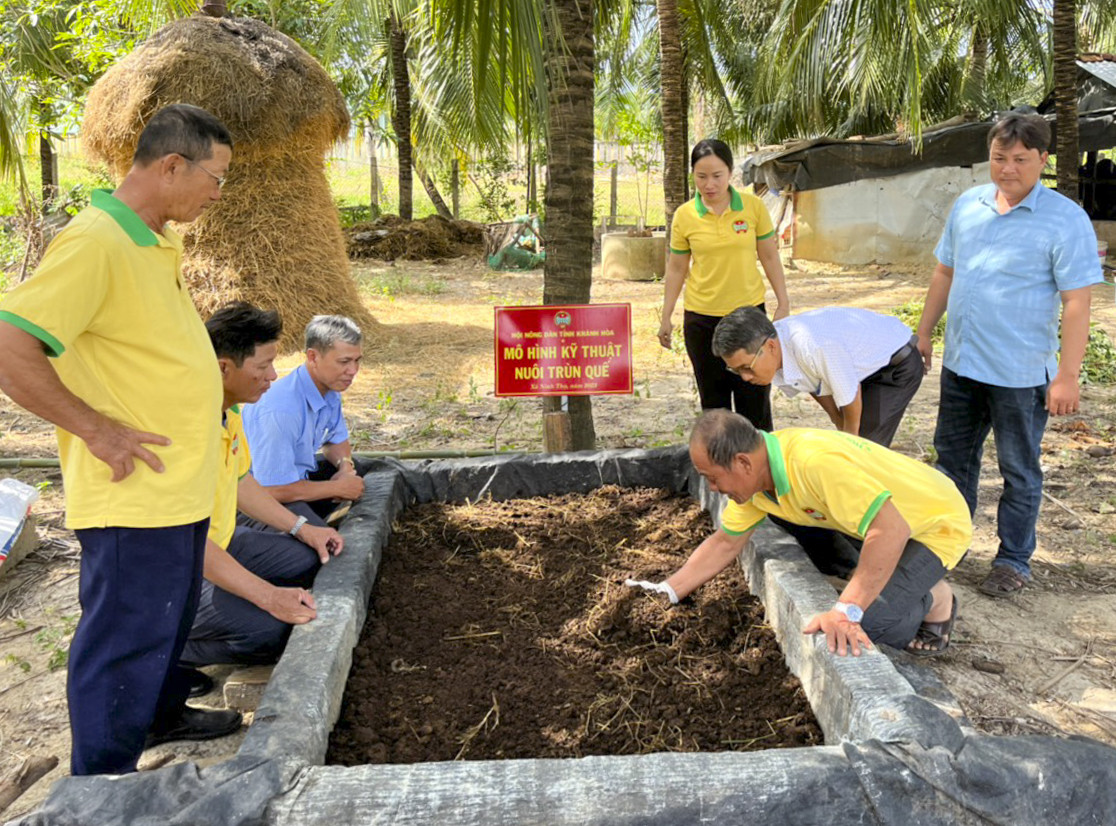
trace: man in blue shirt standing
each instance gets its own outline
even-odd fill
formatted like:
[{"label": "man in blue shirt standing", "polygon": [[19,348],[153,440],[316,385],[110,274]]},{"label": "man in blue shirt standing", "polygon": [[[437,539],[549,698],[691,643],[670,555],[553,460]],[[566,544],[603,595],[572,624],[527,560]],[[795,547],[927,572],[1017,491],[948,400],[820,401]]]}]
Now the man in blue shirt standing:
[{"label": "man in blue shirt standing", "polygon": [[252,455],[252,476],[278,500],[300,515],[326,517],[341,503],[359,499],[363,491],[363,478],[353,456],[341,407],[341,393],[348,389],[360,369],[362,336],[360,328],[347,317],[316,315],[305,330],[306,363],[277,381],[258,403],[243,407],[243,422]]},{"label": "man in blue shirt standing", "polygon": [[[1091,286],[1102,281],[1093,228],[1082,207],[1040,183],[1051,135],[1049,124],[1039,115],[1011,114],[994,124],[989,133],[991,183],[970,189],[956,200],[935,253],[939,263],[934,270],[918,330],[919,344],[927,372],[932,362],[931,331],[944,312],[948,311],[941,381],[941,398],[934,441],[940,467],[956,484],[975,513],[983,443],[991,429],[1004,485],[996,515],[1000,547],[980,590],[993,598],[1016,595],[1032,577],[1029,562],[1036,545],[1036,525],[1042,494],[1040,447],[1048,416],[1077,413],[1079,405],[1078,377],[1088,338]],[[1059,308],[1061,312],[1061,347],[1058,341]]]}]

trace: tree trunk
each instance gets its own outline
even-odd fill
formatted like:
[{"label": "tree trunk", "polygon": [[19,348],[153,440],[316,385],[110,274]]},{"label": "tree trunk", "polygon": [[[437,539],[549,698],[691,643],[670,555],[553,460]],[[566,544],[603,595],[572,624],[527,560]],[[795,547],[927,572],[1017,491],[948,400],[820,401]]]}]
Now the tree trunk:
[{"label": "tree trunk", "polygon": [[984,108],[985,84],[987,69],[989,42],[984,25],[978,23],[973,29],[972,34],[971,51],[967,74],[963,82],[964,115],[971,120],[975,120],[982,112]]},{"label": "tree trunk", "polygon": [[[546,251],[543,304],[582,304],[590,301],[592,262],[593,181],[594,167],[594,56],[592,0],[547,0],[543,8],[547,32],[546,74],[548,98],[547,178],[544,198]],[[590,396],[573,396],[568,401],[574,450],[594,449],[595,435]],[[544,411],[553,412],[561,408],[560,397],[544,398]]]},{"label": "tree trunk", "polygon": [[425,169],[416,159],[414,162],[414,169],[432,202],[438,214],[448,219],[453,219],[454,215],[445,202],[433,179],[427,174]]},{"label": "tree trunk", "polygon": [[657,0],[661,59],[661,98],[664,166],[663,177],[665,220],[669,229],[674,212],[686,199],[686,173],[684,160],[686,153],[686,136],[683,88],[683,63],[679,14],[676,0]]},{"label": "tree trunk", "polygon": [[39,149],[41,169],[40,181],[41,185],[41,207],[44,214],[48,213],[58,194],[58,187],[56,157],[52,146],[50,134],[43,126],[39,131]]},{"label": "tree trunk", "polygon": [[1053,7],[1053,61],[1056,125],[1057,192],[1079,202],[1078,181],[1079,148],[1078,127],[1076,44],[1076,0],[1055,0]]},{"label": "tree trunk", "polygon": [[[691,195],[690,187],[689,162],[691,139],[690,125],[689,121],[690,117],[691,101],[689,77],[690,73],[688,69],[689,61],[684,45],[681,50],[682,60],[682,71],[681,96],[682,102],[681,113],[682,135],[680,162],[682,166],[682,186],[683,202],[690,199]],[[669,232],[669,222],[667,228]]]},{"label": "tree trunk", "polygon": [[393,14],[390,21],[390,55],[395,95],[392,123],[396,136],[398,159],[399,216],[408,221],[412,219],[413,212],[412,197],[412,161],[410,87],[406,52],[407,46],[407,37],[398,18]]},{"label": "tree trunk", "polygon": [[381,185],[378,167],[377,147],[378,137],[376,126],[374,122],[369,122],[367,129],[367,140],[369,147],[370,177],[370,207],[369,216],[371,220],[380,216],[379,200],[381,189]]}]

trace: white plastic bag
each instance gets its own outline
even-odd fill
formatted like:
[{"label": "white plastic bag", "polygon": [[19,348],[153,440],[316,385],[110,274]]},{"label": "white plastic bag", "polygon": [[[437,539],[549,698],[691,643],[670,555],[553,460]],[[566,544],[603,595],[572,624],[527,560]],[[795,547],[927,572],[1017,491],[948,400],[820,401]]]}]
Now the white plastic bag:
[{"label": "white plastic bag", "polygon": [[0,481],[0,565],[6,559],[11,548],[21,532],[31,506],[38,498],[38,490],[15,479],[5,478]]}]

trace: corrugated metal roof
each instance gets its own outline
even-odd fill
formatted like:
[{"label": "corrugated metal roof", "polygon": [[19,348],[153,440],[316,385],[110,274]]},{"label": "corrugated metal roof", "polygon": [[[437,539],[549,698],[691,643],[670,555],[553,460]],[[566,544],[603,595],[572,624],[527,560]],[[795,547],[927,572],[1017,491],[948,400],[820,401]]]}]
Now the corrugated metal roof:
[{"label": "corrugated metal roof", "polygon": [[1102,56],[1089,56],[1089,59],[1080,59],[1076,61],[1078,67],[1099,80],[1116,89],[1116,60],[1108,59],[1112,57],[1108,55]]}]

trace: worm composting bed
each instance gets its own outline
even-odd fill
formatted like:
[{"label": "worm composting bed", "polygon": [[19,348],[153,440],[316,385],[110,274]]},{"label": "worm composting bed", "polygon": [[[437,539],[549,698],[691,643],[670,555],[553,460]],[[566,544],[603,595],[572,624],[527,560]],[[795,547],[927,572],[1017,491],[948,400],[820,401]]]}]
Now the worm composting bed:
[{"label": "worm composting bed", "polygon": [[672,573],[713,529],[708,516],[689,498],[660,490],[607,487],[586,494],[466,504],[430,504],[413,507],[402,516],[385,551],[368,619],[356,650],[340,719],[332,735],[328,761],[335,764],[402,763],[464,759],[494,759],[636,754],[661,751],[748,750],[820,744],[823,737],[796,678],[789,674],[759,600],[749,594],[743,573],[734,565],[679,606],[670,607],[663,596],[623,586],[625,578],[660,580]]}]

